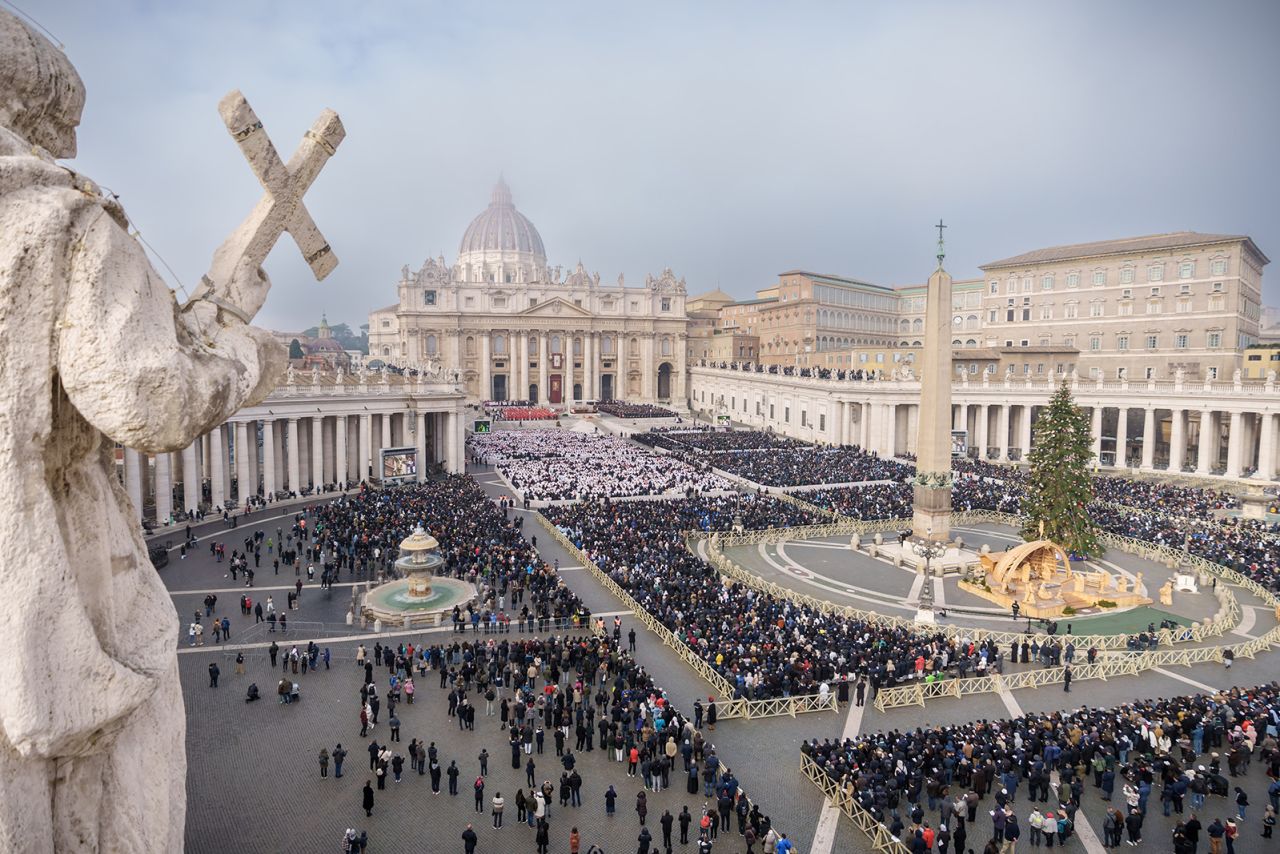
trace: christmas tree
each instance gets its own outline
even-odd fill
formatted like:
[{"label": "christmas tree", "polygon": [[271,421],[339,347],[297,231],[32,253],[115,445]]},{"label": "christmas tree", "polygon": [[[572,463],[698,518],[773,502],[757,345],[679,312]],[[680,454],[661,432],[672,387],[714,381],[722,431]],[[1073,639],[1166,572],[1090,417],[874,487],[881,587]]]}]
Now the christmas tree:
[{"label": "christmas tree", "polygon": [[1048,539],[1062,545],[1069,553],[1084,556],[1095,556],[1101,553],[1096,527],[1089,513],[1089,505],[1094,496],[1089,468],[1093,461],[1090,418],[1082,409],[1074,404],[1068,385],[1063,382],[1035,424],[1035,444],[1029,455],[1030,469],[1027,494],[1022,503],[1025,520],[1022,535],[1026,540]]}]

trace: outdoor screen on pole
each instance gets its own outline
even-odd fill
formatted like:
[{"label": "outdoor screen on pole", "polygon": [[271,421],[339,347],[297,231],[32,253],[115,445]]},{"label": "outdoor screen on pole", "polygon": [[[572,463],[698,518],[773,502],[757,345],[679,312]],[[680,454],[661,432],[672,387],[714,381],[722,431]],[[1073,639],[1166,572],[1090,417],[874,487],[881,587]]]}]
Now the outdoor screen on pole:
[{"label": "outdoor screen on pole", "polygon": [[416,480],[418,471],[418,453],[416,448],[408,447],[404,448],[385,448],[381,450],[381,479],[384,483],[411,480]]}]

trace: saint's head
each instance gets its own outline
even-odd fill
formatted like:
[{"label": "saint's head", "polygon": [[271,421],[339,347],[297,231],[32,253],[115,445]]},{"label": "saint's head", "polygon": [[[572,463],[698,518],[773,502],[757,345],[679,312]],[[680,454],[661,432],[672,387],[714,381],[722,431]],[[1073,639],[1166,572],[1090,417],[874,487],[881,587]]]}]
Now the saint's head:
[{"label": "saint's head", "polygon": [[73,157],[76,152],[75,129],[79,124],[85,100],[84,86],[77,72],[63,52],[21,18],[0,7],[0,125],[59,158]]}]

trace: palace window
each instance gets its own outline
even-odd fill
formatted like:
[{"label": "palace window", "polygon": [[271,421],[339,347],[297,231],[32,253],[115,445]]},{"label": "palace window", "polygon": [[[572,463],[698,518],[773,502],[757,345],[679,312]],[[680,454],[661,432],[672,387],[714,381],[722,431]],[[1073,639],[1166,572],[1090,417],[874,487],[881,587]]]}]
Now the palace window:
[{"label": "palace window", "polygon": [[1106,275],[1105,271],[1098,270],[1100,271],[1094,271],[1092,277],[1092,285],[1096,287],[1106,285]]},{"label": "palace window", "polygon": [[1154,282],[1163,281],[1164,267],[1163,263],[1157,263],[1148,267],[1148,281]]},{"label": "palace window", "polygon": [[1074,272],[1067,274],[1066,281],[1066,287],[1073,289],[1079,287],[1079,280],[1080,278],[1079,273]]},{"label": "palace window", "polygon": [[1090,351],[1101,351],[1101,336],[1095,335],[1090,337],[1090,342],[1089,347]]},{"label": "palace window", "polygon": [[1181,333],[1175,336],[1175,349],[1187,349],[1188,345],[1188,335]]},{"label": "palace window", "polygon": [[1054,277],[1051,275],[1046,275],[1042,277],[1042,290],[1048,291],[1053,289],[1054,285]]},{"label": "palace window", "polygon": [[1130,266],[1122,267],[1120,274],[1120,282],[1123,284],[1128,284],[1134,282],[1134,268]]},{"label": "palace window", "polygon": [[435,306],[437,303],[437,291],[433,290],[426,290],[424,293],[424,302],[426,306]]},{"label": "palace window", "polygon": [[1211,264],[1211,273],[1214,275],[1225,275],[1227,271],[1227,263],[1226,259],[1214,259]]},{"label": "palace window", "polygon": [[1183,261],[1179,266],[1179,278],[1184,279],[1189,279],[1194,277],[1195,267],[1195,261]]},{"label": "palace window", "polygon": [[668,297],[662,297],[661,300],[661,311],[665,312],[669,312],[671,309],[671,299]]},{"label": "palace window", "polygon": [[1129,349],[1129,337],[1126,335],[1121,335],[1117,337],[1117,350],[1126,351]]},{"label": "palace window", "polygon": [[1216,349],[1221,347],[1221,332],[1217,331],[1212,331],[1207,334],[1207,346],[1211,349]]},{"label": "palace window", "polygon": [[1149,350],[1153,350],[1158,349],[1158,335],[1146,335],[1146,348]]},{"label": "palace window", "polygon": [[437,351],[437,337],[434,335],[427,335],[425,339],[425,351],[427,355],[435,355]]}]

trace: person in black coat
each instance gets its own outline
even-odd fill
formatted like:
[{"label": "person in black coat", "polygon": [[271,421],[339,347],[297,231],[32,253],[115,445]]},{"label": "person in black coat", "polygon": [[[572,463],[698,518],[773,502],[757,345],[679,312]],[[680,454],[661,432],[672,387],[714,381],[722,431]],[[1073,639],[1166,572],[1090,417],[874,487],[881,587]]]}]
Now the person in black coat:
[{"label": "person in black coat", "polygon": [[659,821],[662,830],[663,840],[663,847],[669,850],[672,846],[672,832],[674,819],[669,810],[665,810]]},{"label": "person in black coat", "polygon": [[472,826],[469,822],[461,836],[464,843],[464,851],[468,854],[472,854],[475,850],[478,840]]},{"label": "person in black coat", "polygon": [[371,816],[374,803],[374,794],[371,782],[367,780],[363,788],[363,797],[362,804],[367,816]]}]

